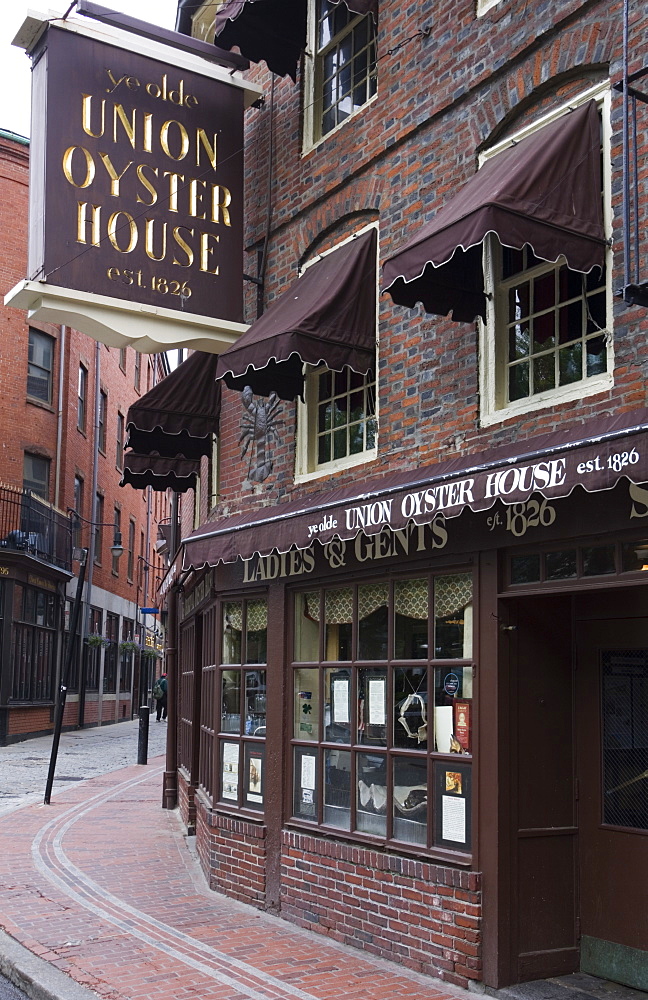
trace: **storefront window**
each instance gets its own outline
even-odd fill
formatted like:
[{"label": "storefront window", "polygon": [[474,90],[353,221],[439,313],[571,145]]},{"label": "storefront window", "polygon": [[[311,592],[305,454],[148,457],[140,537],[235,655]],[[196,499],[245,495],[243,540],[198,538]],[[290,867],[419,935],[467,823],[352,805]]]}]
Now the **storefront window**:
[{"label": "storefront window", "polygon": [[221,665],[219,671],[220,713],[219,763],[220,771],[220,798],[224,803],[246,809],[262,811],[264,806],[265,753],[267,682],[265,664],[267,657],[267,603],[262,599],[225,602],[222,609]]},{"label": "storefront window", "polygon": [[[472,630],[473,589],[471,575],[465,572],[296,593],[293,680],[293,818],[359,836],[411,845],[418,850],[470,851],[470,775],[473,701]],[[451,790],[435,793],[435,761],[448,771]]]}]

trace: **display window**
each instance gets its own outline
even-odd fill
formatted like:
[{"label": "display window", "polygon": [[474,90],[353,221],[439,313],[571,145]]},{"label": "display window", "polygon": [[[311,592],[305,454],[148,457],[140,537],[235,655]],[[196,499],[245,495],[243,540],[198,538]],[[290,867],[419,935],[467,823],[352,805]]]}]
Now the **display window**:
[{"label": "display window", "polygon": [[264,746],[266,731],[266,693],[267,605],[264,599],[225,602],[222,606],[221,650],[219,674],[219,753],[220,799],[223,803],[240,808],[262,811],[264,807]]},{"label": "display window", "polygon": [[471,573],[455,573],[315,589],[295,593],[292,680],[292,819],[344,831],[353,836],[410,844],[415,850],[469,852],[471,848],[470,802],[473,719],[473,586]]}]

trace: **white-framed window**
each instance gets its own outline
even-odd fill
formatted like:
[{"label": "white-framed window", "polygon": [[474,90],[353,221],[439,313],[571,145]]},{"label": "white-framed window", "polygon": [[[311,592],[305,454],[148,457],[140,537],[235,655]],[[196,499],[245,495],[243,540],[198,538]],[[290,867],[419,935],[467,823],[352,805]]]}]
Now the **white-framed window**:
[{"label": "white-framed window", "polygon": [[[295,480],[299,482],[318,477],[371,461],[377,457],[378,419],[376,381],[377,366],[367,373],[358,373],[347,367],[339,372],[323,367],[306,366],[304,402],[298,401],[297,419],[296,468]],[[350,241],[345,240],[326,253],[334,253]],[[378,261],[376,261],[376,301],[378,296]],[[359,231],[356,236],[377,225],[373,224]],[[316,256],[306,267],[321,258]]]},{"label": "white-framed window", "polygon": [[377,94],[376,27],[372,15],[359,15],[349,10],[344,2],[332,3],[327,0],[309,0],[308,13],[308,44],[305,64],[304,139],[305,150],[311,148],[363,107]]},{"label": "white-framed window", "polygon": [[28,357],[27,396],[48,404],[52,403],[52,389],[54,342],[53,338],[30,327],[29,332]]},{"label": "white-framed window", "polygon": [[[587,274],[569,270],[565,258],[549,263],[536,257],[528,245],[521,251],[503,247],[493,233],[484,242],[484,273],[487,302],[486,322],[479,321],[481,422],[485,426],[545,407],[577,400],[609,389],[613,381],[611,253],[608,249],[606,266],[602,274],[596,269]],[[606,83],[590,89],[482,155],[481,163],[565,114],[572,108],[593,99],[597,100],[601,113],[603,200],[603,212],[606,237],[611,233],[609,87]]]}]

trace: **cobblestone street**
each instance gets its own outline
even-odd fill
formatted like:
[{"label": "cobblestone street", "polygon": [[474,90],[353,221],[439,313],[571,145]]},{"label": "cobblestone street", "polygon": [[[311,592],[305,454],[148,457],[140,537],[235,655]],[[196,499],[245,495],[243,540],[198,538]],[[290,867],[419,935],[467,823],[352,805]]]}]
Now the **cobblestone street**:
[{"label": "cobblestone street", "polygon": [[[128,722],[62,733],[60,743],[53,792],[53,797],[75,782],[94,777],[137,763],[139,719]],[[43,802],[52,744],[52,736],[44,736],[0,748],[0,816],[23,804]],[[156,724],[155,716],[151,715],[149,731],[149,759],[165,753],[167,727],[165,723]]]}]

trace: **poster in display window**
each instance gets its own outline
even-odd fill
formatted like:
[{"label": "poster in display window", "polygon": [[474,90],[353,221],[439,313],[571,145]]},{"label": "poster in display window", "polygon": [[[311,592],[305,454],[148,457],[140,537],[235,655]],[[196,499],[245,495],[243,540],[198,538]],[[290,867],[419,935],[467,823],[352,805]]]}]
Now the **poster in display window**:
[{"label": "poster in display window", "polygon": [[436,761],[434,769],[435,820],[434,845],[456,851],[469,852],[472,847],[471,813],[472,801],[471,778],[471,766],[458,761]]}]

